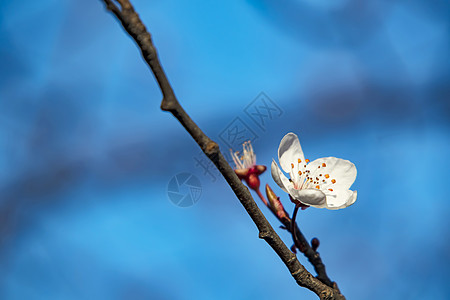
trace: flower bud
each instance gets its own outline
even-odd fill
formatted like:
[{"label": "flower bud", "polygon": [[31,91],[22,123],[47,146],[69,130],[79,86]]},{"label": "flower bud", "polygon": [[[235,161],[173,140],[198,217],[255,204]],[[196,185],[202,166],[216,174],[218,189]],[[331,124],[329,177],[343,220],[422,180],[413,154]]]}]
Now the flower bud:
[{"label": "flower bud", "polygon": [[250,141],[248,141],[243,144],[243,154],[239,156],[239,152],[234,152],[230,149],[231,156],[235,164],[234,170],[239,179],[244,180],[249,188],[255,191],[260,194],[259,188],[260,186],[260,182],[259,175],[266,171],[267,167],[263,165],[256,165],[256,156],[254,152]]},{"label": "flower bud", "polygon": [[318,248],[320,244],[320,242],[317,238],[313,238],[311,241],[311,245],[313,250],[316,251],[317,251]]},{"label": "flower bud", "polygon": [[254,190],[260,189],[259,188],[260,184],[260,180],[258,176],[258,175],[251,173],[253,174],[250,174],[246,177],[245,178],[246,184],[247,182],[248,187]]},{"label": "flower bud", "polygon": [[284,218],[289,219],[289,218],[281,202],[274,192],[273,191],[267,183],[266,185],[266,193],[268,200],[270,204],[270,208],[275,212],[278,217],[278,218],[282,219]]}]

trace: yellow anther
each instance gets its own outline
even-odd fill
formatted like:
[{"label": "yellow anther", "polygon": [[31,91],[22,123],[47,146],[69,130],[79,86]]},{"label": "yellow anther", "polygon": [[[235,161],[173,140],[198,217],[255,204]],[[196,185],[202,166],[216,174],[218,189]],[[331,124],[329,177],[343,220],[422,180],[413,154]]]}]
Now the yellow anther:
[{"label": "yellow anther", "polygon": [[301,163],[301,159],[298,159],[298,163]]},{"label": "yellow anther", "polygon": [[294,165],[295,164],[291,163],[291,168],[294,168]]},{"label": "yellow anther", "polygon": [[328,178],[330,177],[329,174],[325,174],[325,178],[329,179]]},{"label": "yellow anther", "polygon": [[322,167],[326,167],[326,163],[322,163]]},{"label": "yellow anther", "polygon": [[331,181],[333,184],[337,182],[335,181],[337,180],[333,179]]},{"label": "yellow anther", "polygon": [[305,160],[307,164],[308,163],[311,161],[308,159]]}]

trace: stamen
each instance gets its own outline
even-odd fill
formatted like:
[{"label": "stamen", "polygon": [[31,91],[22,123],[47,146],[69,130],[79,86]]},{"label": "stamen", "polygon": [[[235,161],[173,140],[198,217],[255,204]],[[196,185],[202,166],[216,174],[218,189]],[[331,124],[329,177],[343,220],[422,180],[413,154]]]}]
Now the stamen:
[{"label": "stamen", "polygon": [[320,186],[318,185],[316,185],[316,189],[320,189]]},{"label": "stamen", "polygon": [[322,167],[326,167],[326,163],[322,163]]},{"label": "stamen", "polygon": [[335,181],[337,180],[333,179],[330,181],[334,184],[337,182]]},{"label": "stamen", "polygon": [[332,191],[334,190],[330,188],[327,190]]},{"label": "stamen", "polygon": [[294,168],[294,164],[292,162],[291,164],[291,168],[293,169]]},{"label": "stamen", "polygon": [[302,173],[301,170],[300,172],[299,170],[298,173],[301,177]]},{"label": "stamen", "polygon": [[309,159],[305,159],[306,163],[309,163],[311,161]]},{"label": "stamen", "polygon": [[329,174],[325,174],[325,178],[329,179],[328,178],[330,177]]},{"label": "stamen", "polygon": [[298,159],[298,163],[301,163],[301,159]]}]

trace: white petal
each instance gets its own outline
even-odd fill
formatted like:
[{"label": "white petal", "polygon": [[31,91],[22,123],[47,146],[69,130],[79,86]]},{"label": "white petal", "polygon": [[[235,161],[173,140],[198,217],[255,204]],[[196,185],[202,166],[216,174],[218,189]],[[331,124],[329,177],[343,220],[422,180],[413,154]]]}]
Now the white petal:
[{"label": "white petal", "polygon": [[[305,161],[304,156],[298,137],[293,133],[287,133],[283,138],[280,143],[278,150],[278,155],[280,164],[282,168],[286,173],[290,173],[292,169],[291,167],[291,163],[295,163],[293,164],[297,167],[298,159],[301,159],[302,163]],[[296,168],[295,173],[299,170]]]},{"label": "white petal", "polygon": [[357,191],[353,191],[352,198],[351,196],[347,202],[346,201],[346,205],[345,207],[351,206],[352,205],[356,202],[357,196]]},{"label": "white petal", "polygon": [[321,191],[317,189],[307,189],[299,190],[292,188],[289,189],[289,194],[295,199],[300,201],[301,202],[306,205],[317,207],[324,207],[324,206],[326,202],[326,198],[325,194]]},{"label": "white petal", "polygon": [[[306,169],[310,171],[310,176],[314,178],[317,177],[319,178],[321,185],[321,189],[326,189],[331,188],[334,190],[348,190],[354,182],[356,178],[357,172],[355,165],[351,162],[347,160],[341,159],[334,157],[327,157],[325,158],[320,158],[308,164]],[[324,177],[329,174],[329,179]],[[332,183],[332,180],[335,180],[335,183]],[[325,183],[321,182],[326,179]]]},{"label": "white petal", "polygon": [[275,160],[273,160],[271,166],[271,173],[274,180],[285,192],[289,193],[288,189],[290,186],[293,187],[293,184],[289,180],[282,172],[279,168]]},{"label": "white petal", "polygon": [[345,190],[344,191],[340,191],[331,195],[327,193],[327,199],[326,208],[329,209],[333,210],[345,208],[353,204],[356,200],[357,196],[357,191]]}]

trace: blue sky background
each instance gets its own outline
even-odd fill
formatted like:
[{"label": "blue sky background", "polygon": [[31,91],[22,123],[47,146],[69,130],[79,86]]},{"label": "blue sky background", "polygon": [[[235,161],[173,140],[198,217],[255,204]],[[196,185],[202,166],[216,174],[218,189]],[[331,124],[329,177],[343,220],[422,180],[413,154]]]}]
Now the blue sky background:
[{"label": "blue sky background", "polygon": [[[275,254],[257,235],[256,228],[220,175],[208,175],[195,161],[202,158],[199,149],[172,116],[159,110],[161,95],[155,81],[134,44],[100,1],[2,1],[0,8],[0,299],[245,299],[316,298],[314,294],[297,286]],[[334,156],[354,161],[359,173],[353,188],[358,190],[358,200],[352,207],[338,211],[309,209],[300,213],[298,222],[307,238],[320,237],[320,251],[329,275],[349,299],[449,299],[450,291],[448,284],[450,263],[448,178],[450,145],[449,131],[450,117],[449,5],[447,1],[270,0],[260,1],[137,1],[132,1],[152,35],[163,65],[181,103],[203,130],[228,152],[229,145],[221,138],[235,118],[251,129],[259,164],[269,165],[283,136],[290,130],[298,134],[307,158]],[[179,172],[190,172],[200,179],[203,189],[198,203],[188,208],[178,208],[167,199],[167,183]],[[254,107],[263,91],[282,112],[267,118],[260,127],[245,112]],[[271,184],[289,212],[294,208],[266,173],[261,182]],[[279,225],[264,206],[260,206],[275,228]],[[289,235],[278,228],[279,235],[290,245]],[[308,269],[313,270],[304,257],[299,257]]]}]

